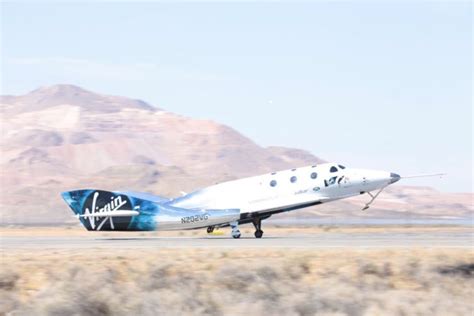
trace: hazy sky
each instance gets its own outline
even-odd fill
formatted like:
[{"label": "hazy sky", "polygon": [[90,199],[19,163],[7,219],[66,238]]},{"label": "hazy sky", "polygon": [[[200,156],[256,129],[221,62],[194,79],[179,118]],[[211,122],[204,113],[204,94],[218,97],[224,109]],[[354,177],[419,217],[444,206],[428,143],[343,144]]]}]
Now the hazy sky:
[{"label": "hazy sky", "polygon": [[197,118],[209,118],[231,126],[263,146],[276,145],[303,148],[324,159],[338,161],[350,166],[388,170],[404,174],[445,171],[450,175],[443,179],[410,180],[405,183],[428,185],[451,191],[472,191],[473,174],[472,169],[472,6],[470,2],[403,2],[395,3],[342,2],[286,3],[143,3],[63,4],[3,3],[1,23],[2,94],[23,94],[40,86],[62,83],[76,84],[93,91],[139,98],[170,111]]}]

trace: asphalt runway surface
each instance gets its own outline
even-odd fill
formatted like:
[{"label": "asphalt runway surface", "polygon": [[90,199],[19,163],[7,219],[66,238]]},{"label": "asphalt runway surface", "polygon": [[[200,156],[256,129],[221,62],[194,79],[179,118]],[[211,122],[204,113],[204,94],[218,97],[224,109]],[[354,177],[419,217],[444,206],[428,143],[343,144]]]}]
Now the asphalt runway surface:
[{"label": "asphalt runway surface", "polygon": [[398,248],[415,247],[438,248],[467,248],[474,249],[474,231],[455,232],[451,231],[437,231],[435,232],[419,232],[399,233],[395,232],[379,233],[334,233],[330,232],[318,234],[312,234],[266,235],[261,239],[254,238],[252,233],[235,240],[229,236],[213,236],[147,237],[130,235],[125,237],[121,236],[114,237],[113,234],[107,237],[94,235],[69,237],[65,236],[39,237],[17,236],[2,236],[0,241],[2,250],[10,250],[81,249],[99,248],[114,249],[149,249],[172,248],[271,248],[311,249],[332,248]]}]

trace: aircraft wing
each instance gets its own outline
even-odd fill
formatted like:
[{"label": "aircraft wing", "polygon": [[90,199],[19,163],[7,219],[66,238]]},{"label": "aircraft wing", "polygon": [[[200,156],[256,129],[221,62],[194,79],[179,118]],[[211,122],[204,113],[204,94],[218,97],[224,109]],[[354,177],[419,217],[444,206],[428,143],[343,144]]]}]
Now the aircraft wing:
[{"label": "aircraft wing", "polygon": [[150,201],[156,203],[162,203],[170,201],[170,199],[165,197],[160,196],[149,193],[132,191],[116,191],[116,193],[125,195],[130,196],[144,200]]},{"label": "aircraft wing", "polygon": [[330,197],[322,197],[317,201],[315,201],[304,203],[294,205],[271,209],[252,212],[242,213],[238,224],[244,224],[253,222],[256,218],[264,219],[269,218],[271,215],[286,212],[318,205],[330,200]]}]

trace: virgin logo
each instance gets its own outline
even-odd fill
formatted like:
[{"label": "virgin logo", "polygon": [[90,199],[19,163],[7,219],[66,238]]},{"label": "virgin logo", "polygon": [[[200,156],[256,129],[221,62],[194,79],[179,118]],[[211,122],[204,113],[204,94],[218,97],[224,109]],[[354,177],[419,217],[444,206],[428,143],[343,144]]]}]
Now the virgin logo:
[{"label": "virgin logo", "polygon": [[[119,209],[123,206],[127,204],[127,201],[124,201],[120,195],[116,196],[111,196],[110,198],[111,200],[102,207],[97,206],[97,201],[99,198],[99,192],[96,191],[93,196],[91,210],[87,206],[84,211],[84,215],[94,214],[107,212],[107,213],[115,211]],[[99,217],[91,216],[89,217],[85,217],[89,222],[90,225],[93,230],[101,230],[101,229],[108,219],[110,222],[111,229],[114,229],[113,217],[103,217],[105,218]]]}]

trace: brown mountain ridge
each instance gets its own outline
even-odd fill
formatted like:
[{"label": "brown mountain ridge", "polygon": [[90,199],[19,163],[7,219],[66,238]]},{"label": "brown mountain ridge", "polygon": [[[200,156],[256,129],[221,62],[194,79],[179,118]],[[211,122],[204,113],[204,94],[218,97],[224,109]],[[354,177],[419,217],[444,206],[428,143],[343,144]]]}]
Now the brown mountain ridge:
[{"label": "brown mountain ridge", "polygon": [[[22,96],[0,96],[0,111],[2,127],[0,166],[2,181],[2,189],[0,202],[3,223],[58,223],[75,221],[59,195],[62,191],[79,188],[125,189],[150,192],[166,196],[179,196],[181,191],[189,192],[200,187],[226,180],[284,169],[319,163],[323,160],[304,150],[279,147],[261,147],[232,128],[213,121],[188,118],[166,111],[142,101],[123,97],[98,94],[73,85],[57,85],[40,88]],[[282,217],[354,217],[375,215],[381,217],[413,216],[432,217],[446,216],[463,217],[472,215],[472,194],[452,194],[440,193],[430,189],[400,186],[391,188],[372,213],[362,214],[359,207],[360,201],[338,202],[286,215]]]}]

